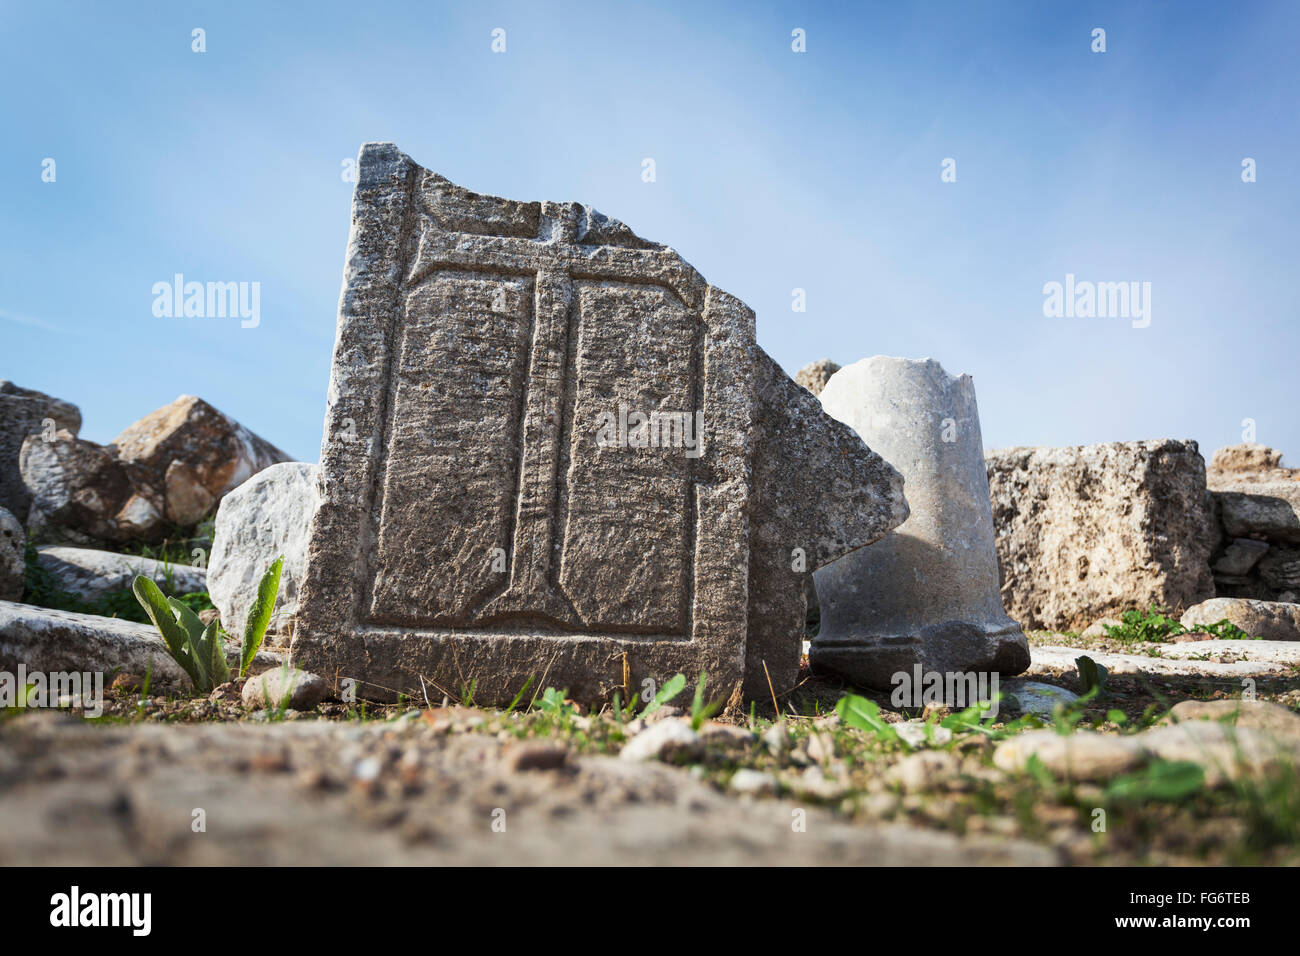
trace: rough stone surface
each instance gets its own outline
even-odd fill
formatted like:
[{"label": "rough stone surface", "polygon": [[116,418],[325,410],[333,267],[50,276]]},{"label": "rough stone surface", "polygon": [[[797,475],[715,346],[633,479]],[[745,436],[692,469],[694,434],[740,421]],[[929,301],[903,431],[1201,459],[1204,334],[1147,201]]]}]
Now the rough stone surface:
[{"label": "rough stone surface", "polygon": [[688,722],[675,718],[654,723],[633,737],[620,752],[620,759],[632,761],[661,760],[672,762],[679,759],[698,758],[703,751],[703,743],[698,733],[691,728]]},{"label": "rough stone surface", "polygon": [[[623,225],[577,203],[526,203],[475,194],[419,167],[390,144],[369,144],[361,150],[322,453],[321,500],[313,521],[294,641],[295,661],[329,679],[356,678],[360,693],[381,698],[420,692],[420,676],[445,693],[474,680],[481,701],[507,703],[530,676],[567,689],[574,700],[594,704],[649,680],[705,670],[716,693],[738,690],[745,675],[751,586],[771,582],[802,596],[802,576],[779,581],[753,564],[755,529],[783,529],[779,498],[767,487],[770,513],[755,509],[767,475],[818,467],[818,460],[771,462],[790,442],[759,434],[770,360],[755,346],[753,312],[706,281],[669,248],[639,238]],[[886,532],[897,505],[887,484],[832,487],[815,514],[823,519],[779,543],[783,549],[860,546]],[[894,473],[855,437],[786,404],[777,422],[808,426],[800,442],[852,458],[836,474]],[[777,670],[798,666],[799,636],[791,614]],[[788,513],[803,518],[809,506],[798,501]]]},{"label": "rough stone surface", "polygon": [[1025,770],[1030,756],[1036,756],[1052,773],[1073,779],[1104,782],[1151,760],[1190,761],[1203,767],[1207,787],[1242,778],[1256,778],[1280,766],[1294,764],[1300,757],[1300,737],[1289,731],[1280,733],[1239,723],[1234,727],[1216,721],[1190,720],[1177,724],[1158,727],[1135,735],[1119,736],[1080,731],[1064,737],[1052,729],[1032,730],[1001,743],[994,753],[994,764],[1011,773]]},{"label": "rough stone surface", "polygon": [[1227,476],[1233,474],[1254,474],[1281,468],[1282,453],[1269,447],[1255,443],[1243,443],[1236,445],[1226,446],[1215,451],[1208,466],[1208,470]]},{"label": "rough stone surface", "polygon": [[208,566],[208,591],[228,631],[240,634],[261,578],[277,557],[283,556],[279,600],[269,630],[286,634],[297,607],[306,558],[308,529],[317,504],[318,467],[314,464],[293,462],[271,465],[224,496],[217,511],[213,543]]},{"label": "rough stone surface", "polygon": [[1283,481],[1240,481],[1229,483],[1216,483],[1214,490],[1224,531],[1233,538],[1243,538],[1257,535],[1269,541],[1300,544],[1300,482],[1287,480]]},{"label": "rough stone surface", "polygon": [[75,436],[81,425],[81,413],[75,405],[34,390],[22,388],[7,380],[0,380],[0,506],[23,522],[27,520],[31,497],[23,482],[19,467],[19,455],[25,439],[32,435],[52,435],[59,430],[65,430]]},{"label": "rough stone surface", "polygon": [[1226,722],[1237,727],[1247,727],[1279,734],[1300,736],[1300,715],[1276,704],[1258,700],[1235,699],[1204,701],[1189,700],[1178,703],[1171,709],[1170,716],[1178,721],[1206,719]]},{"label": "rough stone surface", "polygon": [[975,391],[970,376],[951,377],[936,361],[875,356],[839,370],[819,396],[827,413],[853,427],[864,441],[902,471],[911,516],[894,533],[819,570],[816,575],[822,623],[809,653],[813,666],[875,689],[890,689],[894,673],[909,673],[919,664],[925,672],[1022,672],[1031,660],[1025,635],[1003,610],[999,589],[998,563]]},{"label": "rough stone surface", "polygon": [[1011,680],[1001,685],[1005,703],[1018,714],[1031,714],[1045,718],[1050,718],[1058,704],[1066,706],[1078,699],[1079,695],[1058,686],[1030,680]]},{"label": "rough stone surface", "polygon": [[1235,575],[1245,575],[1251,571],[1270,548],[1267,542],[1250,539],[1236,538],[1228,545],[1213,566],[1216,577],[1220,574]]},{"label": "rough stone surface", "polygon": [[[856,823],[806,800],[736,799],[672,766],[600,756],[578,757],[562,770],[519,774],[510,767],[510,746],[479,734],[441,735],[422,722],[349,724],[318,720],[273,723],[106,726],[30,714],[8,723],[0,745],[0,865],[557,865],[668,865],[899,866],[1051,865],[1060,859],[1052,849],[1020,840],[950,834],[901,824]],[[366,797],[354,769],[393,750],[403,753],[401,767],[384,762]],[[191,829],[194,807],[205,808],[211,839],[196,838]],[[506,810],[508,826],[504,835],[486,823],[497,806]],[[807,822],[799,833],[790,826],[795,809]]]},{"label": "rough stone surface", "polygon": [[1214,640],[1181,644],[1169,643],[1134,643],[1133,653],[1123,654],[1102,652],[1065,646],[1035,645],[1031,648],[1032,661],[1027,676],[1072,677],[1077,671],[1077,660],[1084,652],[1113,676],[1140,674],[1156,676],[1193,676],[1237,680],[1244,677],[1288,675],[1300,664],[1300,642],[1250,641],[1221,641]]},{"label": "rough stone surface", "polygon": [[329,692],[328,684],[320,676],[291,667],[273,667],[246,681],[241,691],[241,700],[245,707],[251,709],[285,707],[300,711],[310,710],[326,698]]},{"label": "rough stone surface", "polygon": [[1057,776],[1077,781],[1107,782],[1113,777],[1131,770],[1145,762],[1148,757],[1134,737],[1103,734],[1090,731],[1077,731],[1068,735],[1060,735],[1054,728],[1026,731],[1001,743],[994,752],[994,764],[1007,772],[1024,772],[1031,757],[1036,756],[1048,770]]},{"label": "rough stone surface", "polygon": [[220,497],[269,465],[290,460],[289,456],[195,395],[184,395],[127,427],[111,443],[118,460],[135,467],[150,487],[166,494],[167,518],[176,524],[189,525],[202,518]]},{"label": "rough stone surface", "polygon": [[80,600],[90,603],[113,591],[130,590],[135,576],[144,575],[155,581],[167,594],[176,596],[206,591],[206,573],[203,568],[183,565],[167,565],[149,558],[91,549],[62,546],[42,546],[38,548],[39,565],[50,573],[58,587]]},{"label": "rough stone surface", "polygon": [[847,553],[876,541],[908,518],[902,477],[882,456],[870,450],[864,455],[864,443],[852,427],[828,416],[816,398],[790,380],[773,360],[760,351],[758,356],[759,408],[749,544],[750,555],[748,639],[744,692],[748,699],[770,700],[773,691],[782,696],[796,685],[807,612],[807,594],[814,570]]},{"label": "rough stone surface", "polygon": [[19,601],[23,595],[25,579],[25,549],[26,537],[22,524],[7,510],[0,506],[0,600],[9,601]]},{"label": "rough stone surface", "polygon": [[287,460],[286,455],[199,398],[183,396],[128,427],[107,447],[77,438],[67,430],[26,437],[19,454],[20,475],[31,498],[29,522],[42,542],[93,545],[99,543],[156,542],[176,527],[191,527],[211,512],[223,494],[268,465]]},{"label": "rough stone surface", "polygon": [[32,499],[28,522],[39,540],[91,545],[100,542],[155,541],[165,530],[164,503],[156,492],[134,481],[132,473],[115,458],[110,449],[61,431],[52,436],[28,436],[22,447],[19,460],[22,477]]},{"label": "rough stone surface", "polygon": [[[146,674],[152,662],[152,682],[155,687],[175,686],[188,688],[189,680],[171,658],[154,626],[119,619],[42,608],[0,600],[0,669],[13,673],[21,662],[29,672],[101,672],[108,676],[118,671],[139,675]],[[250,670],[257,672],[279,664],[279,657],[261,651]],[[238,664],[238,646],[231,645],[226,648],[229,663]]]},{"label": "rough stone surface", "polygon": [[1254,600],[1238,598],[1214,598],[1191,607],[1180,617],[1180,623],[1189,628],[1214,624],[1226,619],[1252,637],[1270,641],[1300,641],[1300,604]]},{"label": "rough stone surface", "polygon": [[1300,764],[1300,737],[1239,725],[1234,727],[1217,721],[1191,720],[1146,731],[1132,738],[1153,757],[1168,761],[1189,761],[1199,763],[1204,770],[1207,786],[1217,786],[1226,781],[1257,778],[1281,766]]},{"label": "rough stone surface", "polygon": [[809,390],[815,395],[819,395],[831,377],[840,370],[841,366],[829,359],[820,359],[806,365],[797,372],[794,379],[797,384]]},{"label": "rough stone surface", "polygon": [[987,462],[1002,583],[1002,602],[1011,616],[1026,627],[1080,631],[1097,617],[1155,604],[1181,611],[1215,594],[1208,560],[1216,542],[1206,492],[1204,464],[1193,441],[1152,440],[1063,448],[1017,448],[989,453]]}]

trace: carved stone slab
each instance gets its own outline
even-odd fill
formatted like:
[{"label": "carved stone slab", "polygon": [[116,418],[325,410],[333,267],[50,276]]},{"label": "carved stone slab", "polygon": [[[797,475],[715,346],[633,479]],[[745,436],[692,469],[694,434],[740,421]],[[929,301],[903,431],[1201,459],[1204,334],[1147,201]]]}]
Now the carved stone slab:
[{"label": "carved stone slab", "polygon": [[[577,203],[526,203],[474,194],[419,166],[390,144],[367,144],[360,154],[321,462],[321,502],[313,519],[293,647],[295,663],[370,697],[457,695],[471,685],[478,703],[507,703],[533,677],[535,687],[554,686],[589,704],[640,691],[644,681],[707,671],[713,694],[732,694],[744,679],[750,610],[752,509],[757,373],[771,374],[754,340],[754,314],[737,299],[711,286],[670,248],[638,238],[626,226]],[[774,655],[797,669],[799,631]],[[855,456],[874,456],[854,437]]]}]

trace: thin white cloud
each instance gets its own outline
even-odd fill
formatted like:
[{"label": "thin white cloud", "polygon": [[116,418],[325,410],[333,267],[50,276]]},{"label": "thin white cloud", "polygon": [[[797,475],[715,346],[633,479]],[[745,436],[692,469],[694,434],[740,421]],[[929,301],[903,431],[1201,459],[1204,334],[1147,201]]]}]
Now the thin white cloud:
[{"label": "thin white cloud", "polygon": [[0,319],[56,333],[62,333],[62,329],[47,322],[41,319],[12,312],[0,308]]}]

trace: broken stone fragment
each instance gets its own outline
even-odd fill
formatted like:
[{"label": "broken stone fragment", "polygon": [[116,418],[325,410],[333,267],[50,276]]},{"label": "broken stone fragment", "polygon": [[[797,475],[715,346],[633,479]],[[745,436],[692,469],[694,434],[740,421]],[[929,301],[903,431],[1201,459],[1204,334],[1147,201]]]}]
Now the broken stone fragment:
[{"label": "broken stone fragment", "polygon": [[9,511],[0,506],[0,600],[9,601],[19,601],[23,595],[25,580],[25,560],[26,538],[23,527]]},{"label": "broken stone fragment", "polygon": [[1251,637],[1269,641],[1300,641],[1300,604],[1237,598],[1214,598],[1189,608],[1180,619],[1180,623],[1187,628],[1204,627],[1225,620],[1239,628]]},{"label": "broken stone fragment", "polygon": [[245,682],[241,694],[242,704],[249,709],[272,708],[288,708],[303,711],[313,708],[328,696],[329,686],[320,676],[291,667],[282,666],[268,668]]},{"label": "broken stone fragment", "polygon": [[[110,446],[119,461],[134,466],[149,487],[168,491],[167,511],[180,517],[204,516],[208,509],[198,510],[205,500],[208,508],[223,495],[259,471],[273,464],[290,460],[288,455],[201,399],[183,394],[170,404],[156,410],[128,427],[114,439]],[[168,476],[177,462],[181,466],[169,485]],[[179,499],[173,504],[169,493],[174,485]]]},{"label": "broken stone fragment", "polygon": [[747,699],[768,701],[789,691],[796,684],[807,610],[806,594],[812,573],[837,558],[875,542],[908,520],[908,503],[904,497],[904,479],[886,459],[869,448],[851,425],[828,415],[816,397],[790,380],[773,360],[759,352],[759,423],[755,444],[755,483],[750,535],[750,611],[744,692]]},{"label": "broken stone fragment", "polygon": [[7,380],[0,380],[0,505],[22,522],[27,522],[31,496],[21,478],[19,457],[23,442],[31,435],[51,436],[60,429],[75,437],[81,426],[81,415],[77,406],[37,391],[22,388]]},{"label": "broken stone fragment", "polygon": [[183,396],[128,427],[107,447],[77,438],[67,430],[30,435],[23,443],[19,456],[20,473],[31,500],[29,524],[46,542],[93,546],[100,543],[156,542],[177,527],[191,527],[210,513],[222,495],[255,473],[288,456],[208,404],[192,396]]},{"label": "broken stone fragment", "polygon": [[208,565],[208,591],[228,631],[241,634],[249,609],[256,599],[258,583],[277,557],[284,557],[277,605],[267,632],[287,634],[297,608],[305,560],[308,529],[316,507],[318,466],[309,463],[287,462],[270,466],[222,497],[215,520],[212,550]]},{"label": "broken stone fragment", "polygon": [[976,398],[970,376],[951,377],[937,362],[876,356],[845,367],[832,378],[819,397],[826,412],[855,428],[863,440],[902,470],[911,514],[896,532],[871,546],[854,552],[816,572],[822,626],[809,651],[813,666],[870,688],[891,689],[896,674],[912,674],[918,664],[924,673],[1020,673],[1030,662],[1026,637],[1002,608],[992,519]]},{"label": "broken stone fragment", "polygon": [[831,377],[840,370],[841,366],[829,359],[821,359],[806,365],[796,373],[794,380],[797,384],[809,390],[815,395],[819,395]]},{"label": "broken stone fragment", "polygon": [[1213,455],[1208,467],[1208,471],[1221,473],[1225,478],[1230,475],[1245,475],[1276,470],[1281,468],[1282,453],[1272,448],[1251,442],[1219,448]]},{"label": "broken stone fragment", "polygon": [[173,597],[206,591],[206,571],[200,567],[171,564],[143,557],[87,548],[48,545],[37,548],[39,564],[61,590],[84,602],[94,602],[112,592],[129,591],[137,574],[148,577]]},{"label": "broken stone fragment", "polygon": [[1097,618],[1155,606],[1181,611],[1215,594],[1209,559],[1216,543],[1207,495],[1205,466],[1195,442],[1165,439],[1061,448],[1014,448],[986,455],[1004,603],[1008,613],[1025,627],[1063,631],[1084,629]]},{"label": "broken stone fragment", "polygon": [[1292,737],[1300,737],[1300,715],[1276,704],[1259,700],[1227,699],[1209,701],[1185,700],[1175,705],[1170,711],[1169,718],[1176,722],[1204,719],[1224,722],[1235,727],[1255,729]]},{"label": "broken stone fragment", "polygon": [[[151,673],[152,687],[172,686],[189,689],[189,679],[171,657],[157,630],[153,626],[116,618],[69,612],[0,601],[0,670],[14,674],[21,663],[28,673],[103,672],[107,685],[118,670],[137,675]],[[257,673],[280,664],[279,656],[263,651],[256,656],[250,671]],[[238,646],[227,645],[227,662],[238,666]]]},{"label": "broken stone fragment", "polygon": [[132,474],[104,447],[61,430],[52,436],[30,435],[23,444],[19,459],[22,476],[31,498],[29,524],[45,540],[91,545],[100,542],[153,541],[161,536],[165,528],[161,498],[149,488],[134,483]]},{"label": "broken stone fragment", "polygon": [[819,564],[883,535],[906,515],[897,474],[847,429],[833,422],[755,345],[753,312],[709,283],[668,247],[639,238],[626,226],[578,203],[520,202],[472,193],[417,165],[389,143],[361,149],[321,458],[321,500],[312,521],[294,644],[295,660],[333,681],[356,679],[359,693],[383,699],[422,692],[421,680],[450,695],[473,682],[477,701],[507,704],[529,679],[562,689],[583,705],[630,697],[645,682],[708,672],[710,698],[758,689],[764,663],[778,692],[793,686],[802,635],[804,577]]},{"label": "broken stone fragment", "polygon": [[1219,479],[1211,486],[1225,534],[1235,538],[1260,537],[1276,543],[1300,544],[1300,482],[1288,479],[1279,481],[1257,480],[1243,480],[1234,476],[1229,480]]},{"label": "broken stone fragment", "polygon": [[1245,538],[1238,538],[1233,540],[1212,567],[1216,575],[1245,575],[1255,566],[1269,549],[1268,542]]}]

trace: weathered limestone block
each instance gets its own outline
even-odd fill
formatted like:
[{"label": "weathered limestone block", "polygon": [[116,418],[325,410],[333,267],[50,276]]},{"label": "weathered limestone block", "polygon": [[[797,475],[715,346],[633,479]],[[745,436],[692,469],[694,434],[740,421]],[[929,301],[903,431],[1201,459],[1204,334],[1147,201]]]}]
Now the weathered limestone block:
[{"label": "weathered limestone block", "polygon": [[277,557],[284,556],[278,602],[269,630],[286,634],[297,608],[306,557],[308,529],[316,507],[319,468],[315,464],[292,462],[276,464],[258,473],[222,498],[216,517],[212,550],[208,567],[208,590],[214,605],[220,610],[222,623],[229,633],[241,633],[249,610],[256,597],[258,583]]},{"label": "weathered limestone block", "polygon": [[1180,617],[1180,623],[1189,628],[1210,625],[1226,620],[1247,633],[1250,637],[1270,641],[1300,641],[1300,604],[1235,598],[1214,598],[1191,607]]},{"label": "weathered limestone block", "polygon": [[221,497],[259,471],[275,463],[289,461],[289,456],[206,402],[194,396],[184,395],[127,427],[110,445],[116,458],[138,470],[143,482],[165,496],[167,518],[175,524],[190,525],[204,517]]},{"label": "weathered limestone block", "polygon": [[23,594],[25,579],[25,555],[26,537],[22,524],[7,510],[0,506],[0,600],[11,601],[19,601]]},{"label": "weathered limestone block", "polygon": [[21,522],[27,521],[31,497],[22,479],[19,467],[19,456],[24,440],[31,435],[52,435],[59,430],[65,430],[75,437],[81,426],[81,413],[75,405],[34,390],[24,389],[6,380],[0,380],[0,506],[10,512]]},{"label": "weathered limestone block", "polygon": [[80,545],[92,545],[99,542],[151,541],[162,537],[166,527],[162,498],[146,485],[140,484],[130,470],[114,457],[111,449],[60,431],[51,436],[30,435],[23,444],[20,454],[21,475],[31,496],[29,524],[41,540],[65,542]]},{"label": "weathered limestone block", "polygon": [[977,404],[970,376],[951,377],[936,361],[875,356],[845,367],[832,378],[819,397],[827,413],[852,426],[866,443],[902,470],[911,514],[893,535],[827,565],[816,573],[822,625],[809,654],[815,668],[836,673],[864,686],[889,690],[895,673],[911,674],[918,664],[924,672],[998,672],[1009,675],[1022,672],[1031,662],[1025,635],[1004,611],[999,593],[999,575]]},{"label": "weathered limestone block", "polygon": [[81,601],[90,603],[112,592],[130,590],[137,574],[149,577],[170,597],[206,591],[206,571],[200,567],[164,563],[150,558],[86,548],[47,545],[38,547],[38,562],[60,589]]},{"label": "weathered limestone block", "polygon": [[1269,541],[1295,544],[1300,543],[1300,481],[1250,481],[1217,483],[1212,487],[1224,531],[1231,538],[1260,537]]},{"label": "weathered limestone block", "polygon": [[1222,551],[1214,554],[1213,569],[1217,596],[1294,602],[1300,589],[1300,469],[1281,467],[1282,452],[1265,446],[1249,443],[1218,449],[1206,474],[1216,523],[1221,530]]},{"label": "weathered limestone block", "polygon": [[841,366],[829,359],[820,359],[805,366],[797,372],[794,379],[797,384],[809,390],[815,395],[819,395],[822,390],[833,375],[840,370]]},{"label": "weathered limestone block", "polygon": [[1254,442],[1228,446],[1218,449],[1213,455],[1206,471],[1217,473],[1225,478],[1242,475],[1257,475],[1262,472],[1269,472],[1281,469],[1282,452]]},{"label": "weathered limestone block", "polygon": [[[818,491],[839,503],[815,508],[763,483],[762,474],[784,475],[810,460],[776,462],[785,441],[760,434],[772,369],[754,341],[754,313],[706,281],[670,248],[638,238],[626,226],[577,203],[527,203],[474,194],[417,165],[390,144],[368,144],[360,155],[321,461],[321,500],[313,518],[293,646],[294,662],[332,681],[355,680],[362,695],[452,693],[473,683],[479,703],[508,703],[529,678],[594,704],[682,673],[708,672],[713,694],[739,691],[746,672],[752,584],[790,589],[802,604],[802,569],[783,581],[752,562],[751,537],[768,537],[788,555],[805,546],[808,571],[826,550],[861,545],[887,531],[901,508],[892,483],[862,488],[845,479],[862,473],[898,477],[859,441],[788,407],[772,414],[778,425],[800,423],[823,460],[837,449],[856,461],[838,466],[839,485]],[[790,613],[778,671],[797,664],[803,622]],[[822,520],[779,541],[788,520]]]},{"label": "weathered limestone block", "polygon": [[[0,671],[16,672],[20,664],[29,672],[99,672],[105,674],[105,685],[119,671],[141,676],[150,673],[152,687],[189,686],[189,679],[171,657],[158,631],[153,626],[122,619],[56,610],[0,600]],[[260,650],[250,667],[249,673],[256,674],[282,664],[281,656]],[[228,663],[238,668],[239,647],[236,641],[225,646]]]},{"label": "weathered limestone block", "polygon": [[1216,542],[1207,501],[1204,464],[1195,442],[1164,439],[1060,448],[1019,448],[990,452],[986,457],[1002,583],[1002,600],[1009,614],[1025,627],[1081,631],[1098,617],[1158,604],[1178,612],[1215,594],[1208,560]]}]

